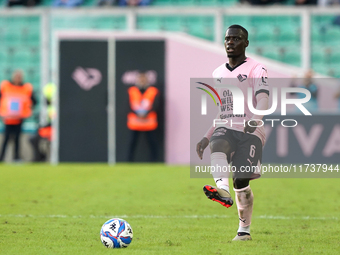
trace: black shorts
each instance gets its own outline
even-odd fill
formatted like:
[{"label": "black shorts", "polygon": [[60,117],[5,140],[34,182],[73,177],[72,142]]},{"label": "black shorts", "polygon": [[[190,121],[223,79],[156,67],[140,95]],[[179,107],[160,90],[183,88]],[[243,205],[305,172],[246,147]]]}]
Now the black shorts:
[{"label": "black shorts", "polygon": [[231,171],[233,174],[233,178],[244,178],[255,179],[261,177],[262,150],[262,143],[259,137],[251,134],[225,128],[226,127],[219,127],[214,130],[210,142],[217,139],[221,139],[225,140],[230,143],[231,150],[227,158],[228,162],[232,164]]}]

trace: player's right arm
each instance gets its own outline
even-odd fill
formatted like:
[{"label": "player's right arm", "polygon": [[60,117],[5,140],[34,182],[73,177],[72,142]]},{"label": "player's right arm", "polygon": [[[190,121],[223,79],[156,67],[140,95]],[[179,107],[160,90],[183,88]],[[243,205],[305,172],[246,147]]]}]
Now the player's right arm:
[{"label": "player's right arm", "polygon": [[[213,123],[206,133],[199,143],[196,146],[196,150],[199,158],[202,160],[203,156],[203,153],[205,149],[209,144],[209,141],[215,129],[214,125]],[[215,119],[219,119],[219,114],[220,116],[219,112],[215,118]]]},{"label": "player's right arm", "polygon": [[[209,141],[213,133],[215,128],[213,124],[212,124],[210,128],[208,130],[204,136],[201,140],[201,141],[197,143],[196,147],[196,151],[198,155],[198,156],[202,161],[203,157],[203,153],[205,149],[209,144]],[[217,69],[216,68],[212,74],[213,77],[217,77],[217,75],[215,75],[215,73],[218,68]],[[219,113],[217,113],[217,115],[215,119],[219,119]]]},{"label": "player's right arm", "polygon": [[198,156],[202,161],[203,155],[203,153],[205,149],[209,144],[209,139],[207,137],[203,137],[201,141],[197,144],[196,149]]}]

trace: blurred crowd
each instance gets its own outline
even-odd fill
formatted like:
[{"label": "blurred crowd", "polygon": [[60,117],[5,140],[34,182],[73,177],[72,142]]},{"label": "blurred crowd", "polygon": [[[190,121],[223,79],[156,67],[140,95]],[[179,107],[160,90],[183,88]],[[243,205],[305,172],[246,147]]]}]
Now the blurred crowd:
[{"label": "blurred crowd", "polygon": [[[146,6],[151,4],[152,0],[98,0],[97,5],[100,6]],[[71,8],[74,7],[81,6],[84,4],[84,0],[53,0],[51,4],[51,6],[56,7],[67,7]],[[40,5],[42,1],[40,0],[9,0],[7,1],[7,5],[8,7],[17,6],[25,6],[30,7]]]},{"label": "blurred crowd", "polygon": [[[292,5],[302,6],[307,5],[314,5],[323,7],[326,6],[334,6],[340,4],[340,0],[239,0],[240,4],[261,5],[273,5],[277,4]],[[145,6],[152,5],[152,0],[98,0],[95,5],[102,6]],[[51,5],[55,7],[75,7],[84,5],[84,0],[53,0]],[[41,4],[42,0],[8,0],[6,5],[10,7],[18,5],[29,6],[29,7],[39,5]]]},{"label": "blurred crowd", "polygon": [[283,0],[239,0],[243,3],[247,3],[253,5],[264,5],[283,4],[290,4],[300,6],[309,6],[307,5],[314,6],[322,6],[320,7],[329,6],[340,5],[340,0],[295,0],[291,1]]}]

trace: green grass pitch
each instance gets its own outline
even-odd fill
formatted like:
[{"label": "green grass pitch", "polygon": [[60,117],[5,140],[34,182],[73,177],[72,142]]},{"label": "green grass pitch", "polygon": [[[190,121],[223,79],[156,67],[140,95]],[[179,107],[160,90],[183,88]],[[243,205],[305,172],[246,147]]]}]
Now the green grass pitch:
[{"label": "green grass pitch", "polygon": [[[159,164],[120,164],[113,166],[102,164],[62,164],[58,166],[31,164],[33,165],[0,165],[0,255],[15,254],[87,254],[91,255],[98,254],[158,254],[306,254],[340,254],[340,190],[339,179],[269,179],[263,178],[250,182],[254,195],[254,210],[251,229],[253,241],[245,242],[230,242],[237,232],[238,220],[236,205],[228,209],[207,199],[202,190],[203,184],[213,184],[213,179],[190,179],[188,167],[170,166]],[[101,244],[99,233],[102,224],[113,216],[120,216],[130,223],[134,232],[134,239],[127,249],[108,250]]]}]

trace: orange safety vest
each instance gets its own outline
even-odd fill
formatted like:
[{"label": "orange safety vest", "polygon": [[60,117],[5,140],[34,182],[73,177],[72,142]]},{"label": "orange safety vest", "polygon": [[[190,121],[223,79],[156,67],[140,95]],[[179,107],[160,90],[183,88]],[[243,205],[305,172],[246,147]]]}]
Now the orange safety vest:
[{"label": "orange safety vest", "polygon": [[[158,89],[154,87],[150,87],[146,89],[146,91],[142,94],[140,90],[135,86],[128,88],[129,99],[130,105],[132,110],[137,111],[148,111],[152,108],[155,98],[158,93]],[[140,117],[133,112],[128,113],[127,120],[127,125],[130,130],[143,131],[151,131],[156,129],[158,125],[157,116],[156,111],[151,111],[144,117]]]},{"label": "orange safety vest", "polygon": [[53,128],[50,126],[45,126],[47,127],[42,127],[38,129],[38,133],[40,137],[47,139],[50,141],[52,140],[52,138]]},{"label": "orange safety vest", "polygon": [[4,124],[11,125],[20,124],[21,120],[30,117],[32,113],[32,102],[31,98],[33,90],[31,83],[26,83],[21,86],[17,86],[8,81],[2,81],[1,86],[0,115],[4,120]]}]

